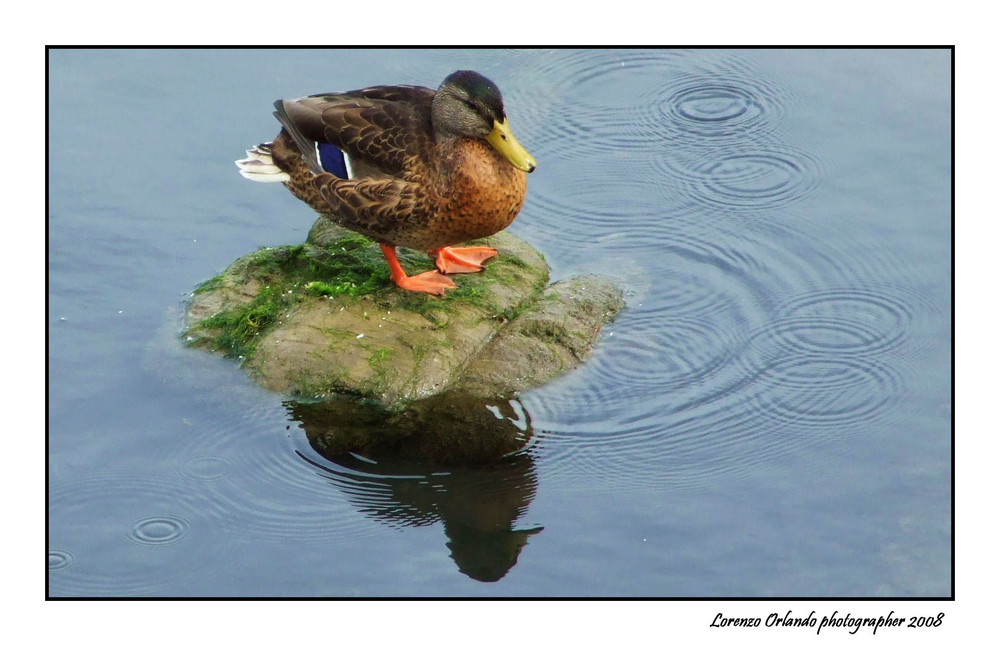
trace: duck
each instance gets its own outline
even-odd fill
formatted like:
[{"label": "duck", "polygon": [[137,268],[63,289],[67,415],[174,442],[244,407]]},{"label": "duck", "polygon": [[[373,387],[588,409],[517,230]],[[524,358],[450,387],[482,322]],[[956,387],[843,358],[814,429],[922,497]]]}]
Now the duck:
[{"label": "duck", "polygon": [[[284,184],[290,192],[324,217],[378,243],[389,267],[392,283],[404,290],[441,296],[458,286],[448,275],[483,271],[485,262],[499,253],[487,246],[455,246],[495,234],[509,226],[520,212],[526,193],[526,175],[536,169],[535,159],[515,138],[509,126],[500,90],[491,80],[473,70],[459,70],[447,76],[437,89],[410,85],[385,85],[274,101],[274,114],[282,128],[272,142],[255,145],[237,164],[241,176],[257,182]],[[400,265],[396,250],[400,247],[425,251],[434,259],[435,270],[409,276]]]}]

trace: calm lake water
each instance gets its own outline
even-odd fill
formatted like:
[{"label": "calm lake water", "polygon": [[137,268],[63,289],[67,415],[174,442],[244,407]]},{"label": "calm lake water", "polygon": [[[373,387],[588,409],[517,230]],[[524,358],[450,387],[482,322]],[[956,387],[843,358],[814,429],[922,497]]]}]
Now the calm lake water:
[{"label": "calm lake water", "polygon": [[[48,593],[62,596],[946,596],[951,594],[951,53],[947,50],[444,51],[52,50],[49,57],[48,382]],[[232,361],[183,347],[179,337],[185,300],[195,286],[254,248],[302,242],[315,215],[281,187],[242,180],[233,163],[247,147],[275,136],[274,99],[383,83],[437,84],[460,67],[476,69],[499,84],[514,133],[538,160],[522,213],[510,229],[546,254],[555,280],[582,273],[608,273],[624,281],[628,304],[584,367],[511,403],[534,432],[525,450],[491,466],[436,468],[402,456],[390,462],[321,454],[311,445],[298,407],[251,384]]]}]

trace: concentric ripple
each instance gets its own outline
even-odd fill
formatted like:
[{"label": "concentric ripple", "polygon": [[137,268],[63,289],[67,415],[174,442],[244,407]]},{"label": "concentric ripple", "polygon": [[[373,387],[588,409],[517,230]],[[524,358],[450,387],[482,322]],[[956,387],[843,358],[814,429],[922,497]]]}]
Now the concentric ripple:
[{"label": "concentric ripple", "polygon": [[750,399],[750,404],[764,413],[800,426],[824,426],[841,430],[859,425],[875,428],[874,420],[902,393],[902,379],[885,355],[897,350],[909,336],[914,314],[912,306],[888,292],[862,288],[832,288],[807,293],[791,299],[769,323],[752,335],[746,351],[740,357],[748,372],[762,385]]},{"label": "concentric ripple", "polygon": [[[626,155],[670,149],[697,150],[766,138],[776,130],[789,99],[787,92],[771,83],[739,57],[716,53],[707,54],[694,63],[689,56],[677,51],[621,51],[569,50],[551,53],[532,62],[533,73],[553,76],[541,85],[546,90],[540,95],[522,99],[529,111],[529,122],[544,121],[549,127],[534,129],[532,143],[552,158],[590,158],[596,155]],[[532,111],[548,110],[545,115],[535,116]]]},{"label": "concentric ripple", "polygon": [[790,441],[771,434],[772,422],[757,409],[749,409],[742,401],[746,395],[736,381],[695,407],[680,410],[664,407],[675,399],[669,393],[637,402],[635,414],[584,426],[558,424],[542,433],[537,449],[538,458],[550,478],[564,482],[583,482],[590,486],[597,484],[651,491],[703,486],[709,478],[721,475],[752,472],[760,461],[771,459],[813,439],[813,435],[805,433]]},{"label": "concentric ripple", "polygon": [[[616,392],[623,402],[607,397],[594,403],[602,413],[563,420],[551,416],[545,403],[531,410],[539,439],[535,451],[546,474],[555,481],[632,487],[649,491],[703,486],[714,477],[752,473],[767,462],[808,445],[852,435],[876,434],[904,393],[903,378],[890,364],[859,355],[836,356],[778,353],[749,367],[745,354],[753,348],[738,353],[734,362],[722,361],[714,374],[686,389],[666,390],[658,395],[644,389],[634,396],[635,385],[605,391],[612,398]],[[572,390],[581,385],[573,381],[563,386]],[[576,397],[593,396],[593,392],[583,390]]]},{"label": "concentric ripple", "polygon": [[749,210],[760,210],[783,206],[808,198],[819,184],[823,169],[817,159],[804,151],[785,147],[762,145],[757,149],[731,150],[719,150],[692,160],[679,157],[661,157],[659,162],[665,173],[677,178],[677,188],[693,200],[714,208]]},{"label": "concentric ripple", "polygon": [[616,107],[626,103],[628,96],[622,96],[622,87],[646,87],[677,74],[692,62],[683,53],[669,50],[609,50],[587,49],[561,49],[556,51],[538,53],[530,62],[530,76],[534,79],[533,92],[542,92],[547,103],[560,99],[587,107]]},{"label": "concentric ripple", "polygon": [[349,513],[342,496],[326,482],[326,474],[307,462],[296,458],[296,452],[309,450],[299,428],[286,435],[251,442],[237,467],[246,476],[221,478],[212,482],[219,497],[227,501],[227,505],[240,510],[240,525],[254,541],[282,543],[293,539],[300,545],[322,544],[336,536],[340,540],[369,536],[375,529],[369,525],[356,522],[356,517]]},{"label": "concentric ripple", "polygon": [[[878,433],[907,392],[899,358],[911,355],[915,328],[938,326],[933,304],[904,287],[869,283],[850,287],[832,286],[791,296],[755,311],[742,307],[731,310],[700,307],[671,295],[683,282],[674,277],[649,284],[640,307],[636,303],[613,325],[586,367],[551,388],[526,396],[539,440],[535,450],[547,473],[564,481],[621,482],[624,473],[631,486],[650,488],[700,486],[710,475],[748,473],[760,462],[831,438]],[[682,318],[683,326],[668,314],[688,309],[698,315]],[[741,325],[752,321],[760,324],[738,333]],[[630,368],[645,364],[648,373]]]},{"label": "concentric ripple", "polygon": [[870,433],[876,420],[888,410],[902,391],[902,379],[889,365],[856,356],[787,355],[768,364],[757,376],[767,385],[757,391],[749,404],[758,407],[764,414],[782,419],[795,425],[799,428],[818,427],[841,433],[852,430],[865,430]]},{"label": "concentric ripple", "polygon": [[[532,213],[549,215],[538,218],[523,218],[516,221],[519,228],[525,229],[533,224],[539,235],[554,235],[549,221],[553,216],[575,222],[573,227],[561,227],[555,234],[568,244],[583,245],[593,242],[603,236],[630,231],[636,227],[662,231],[665,224],[669,224],[671,209],[649,188],[655,185],[657,179],[651,164],[633,161],[621,163],[616,169],[602,172],[600,176],[567,178],[557,192],[530,194],[525,209]],[[628,228],[622,226],[627,220]]]},{"label": "concentric ripple", "polygon": [[785,353],[872,357],[890,353],[894,356],[909,356],[921,349],[915,338],[915,330],[921,326],[937,325],[939,311],[924,298],[903,287],[883,286],[859,286],[821,289],[800,295],[785,303],[769,323],[752,335],[756,347],[773,347],[772,354]]},{"label": "concentric ripple", "polygon": [[633,317],[624,320],[621,325],[614,327],[613,346],[595,358],[595,370],[599,373],[601,382],[615,385],[627,390],[630,396],[639,393],[658,393],[676,390],[690,384],[705,380],[726,362],[732,343],[731,335],[708,319],[683,319],[659,320],[652,317]]},{"label": "concentric ripple", "polygon": [[775,132],[783,116],[788,96],[781,90],[755,75],[729,74],[725,73],[698,77],[683,76],[673,81],[655,103],[655,114],[670,134],[672,142],[689,150],[766,138]]},{"label": "concentric ripple", "polygon": [[[285,408],[261,398],[258,388],[257,402],[249,401],[223,404],[236,409],[227,417],[192,416],[193,423],[185,429],[185,453],[191,456],[177,468],[178,482],[212,494],[208,506],[220,510],[239,510],[239,518],[233,525],[241,530],[237,541],[244,538],[260,541],[281,543],[293,538],[303,544],[322,543],[332,536],[349,537],[358,532],[364,535],[374,531],[370,525],[355,522],[344,502],[316,471],[295,457],[300,430],[291,424]],[[187,514],[174,514],[180,518],[191,519]]]},{"label": "concentric ripple", "polygon": [[71,566],[74,559],[73,553],[65,550],[53,549],[48,550],[48,571],[60,570]]},{"label": "concentric ripple", "polygon": [[134,522],[129,526],[127,535],[130,540],[143,545],[163,545],[177,542],[183,539],[190,530],[190,523],[182,517],[163,515],[143,518]]},{"label": "concentric ripple", "polygon": [[[706,220],[672,207],[657,197],[652,182],[643,185],[643,177],[650,172],[648,166],[636,171],[632,176],[569,184],[558,192],[530,196],[525,208],[532,216],[517,219],[514,228],[516,234],[530,241],[557,262],[586,259],[589,265],[612,250],[622,251],[614,257],[616,261],[633,257],[633,253],[656,252],[679,238],[684,239],[679,244],[703,244],[690,230],[704,224]],[[574,222],[572,226],[552,228],[550,218],[562,218]],[[620,190],[628,197],[615,197]]]},{"label": "concentric ripple", "polygon": [[209,481],[226,477],[233,471],[233,465],[231,460],[223,456],[208,455],[204,455],[190,459],[184,466],[181,471],[181,475],[196,480]]},{"label": "concentric ripple", "polygon": [[794,351],[820,353],[864,354],[881,352],[902,340],[902,333],[885,336],[879,331],[855,321],[844,319],[802,316],[784,318],[773,323],[765,333],[775,336],[776,341]]},{"label": "concentric ripple", "polygon": [[683,89],[670,98],[666,103],[673,108],[673,113],[679,117],[690,121],[712,123],[740,120],[750,113],[759,115],[762,110],[756,98],[746,90],[731,86],[707,84]]},{"label": "concentric ripple", "polygon": [[896,347],[905,340],[914,318],[914,301],[906,302],[890,294],[863,288],[841,288],[813,292],[796,298],[786,306],[784,324],[777,333],[778,337],[792,345],[806,350],[871,354],[880,353]]},{"label": "concentric ripple", "polygon": [[137,596],[166,593],[174,588],[182,578],[201,571],[215,560],[222,559],[232,537],[227,534],[233,518],[212,502],[212,496],[201,487],[186,485],[183,479],[169,479],[148,471],[113,471],[92,473],[51,483],[49,499],[49,541],[61,547],[54,553],[50,552],[49,591],[52,596]]}]

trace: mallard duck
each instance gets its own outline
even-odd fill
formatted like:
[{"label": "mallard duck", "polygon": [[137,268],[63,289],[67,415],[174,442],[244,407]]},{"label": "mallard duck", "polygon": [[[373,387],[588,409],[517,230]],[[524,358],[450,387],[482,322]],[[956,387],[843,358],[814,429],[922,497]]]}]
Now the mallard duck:
[{"label": "mallard duck", "polygon": [[[414,86],[383,86],[276,101],[274,114],[283,127],[274,141],[249,149],[247,158],[236,162],[243,176],[259,182],[283,182],[290,191],[322,215],[379,243],[390,268],[392,281],[402,289],[441,295],[457,285],[444,274],[481,272],[484,262],[498,253],[490,247],[452,248],[457,244],[491,235],[505,229],[518,215],[526,193],[526,175],[537,167],[533,158],[518,142],[509,129],[500,92],[494,83],[475,71],[459,70],[447,76],[437,90]],[[426,251],[435,259],[436,270],[407,277],[396,256],[397,246]]]}]

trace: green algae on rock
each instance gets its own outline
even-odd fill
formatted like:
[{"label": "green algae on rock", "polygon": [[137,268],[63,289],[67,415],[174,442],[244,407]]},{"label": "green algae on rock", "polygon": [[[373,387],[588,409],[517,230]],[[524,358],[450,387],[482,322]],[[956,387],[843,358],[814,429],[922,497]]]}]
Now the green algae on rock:
[{"label": "green algae on rock", "polygon": [[[220,275],[203,283],[193,293],[188,308],[185,336],[190,344],[239,360],[255,381],[270,390],[305,400],[322,400],[345,395],[376,404],[388,411],[399,411],[410,403],[450,392],[485,398],[501,398],[546,382],[580,364],[596,341],[600,328],[624,306],[621,289],[608,277],[580,276],[548,286],[548,268],[542,256],[524,241],[504,231],[483,241],[501,252],[482,273],[454,276],[460,287],[439,298],[394,288],[377,245],[320,218],[303,244],[261,249],[237,260]],[[409,272],[432,268],[428,255],[405,251],[399,256]]]}]

